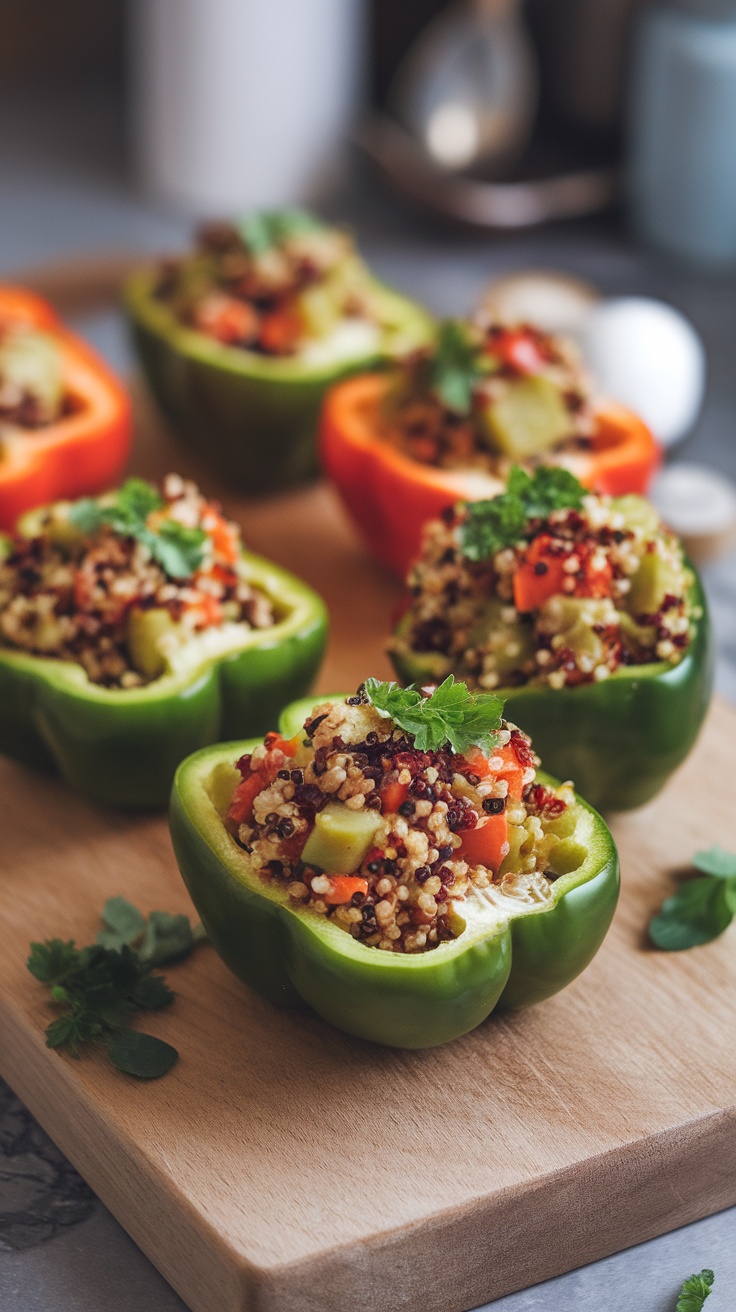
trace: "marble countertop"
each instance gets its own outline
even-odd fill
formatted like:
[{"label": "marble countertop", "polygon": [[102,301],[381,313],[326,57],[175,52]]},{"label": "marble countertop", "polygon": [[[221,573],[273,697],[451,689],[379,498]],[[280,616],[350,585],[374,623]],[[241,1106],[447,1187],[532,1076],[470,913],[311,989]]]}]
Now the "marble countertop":
[{"label": "marble countertop", "polygon": [[[674,456],[706,462],[736,477],[736,275],[707,276],[675,267],[662,258],[636,249],[615,219],[604,219],[500,237],[473,236],[437,230],[391,202],[360,172],[330,208],[355,226],[365,253],[380,275],[441,313],[462,313],[473,304],[484,281],[513,268],[554,267],[589,278],[608,294],[646,294],[668,299],[691,318],[707,343],[710,385],[704,410],[696,429]],[[8,278],[27,267],[75,254],[116,250],[145,252],[177,247],[186,239],[187,225],[140,199],[126,178],[116,106],[106,98],[27,103],[0,101],[0,276]],[[185,1306],[4,1084],[0,1084],[0,1307],[22,1312],[184,1312]],[[596,1312],[673,1312],[682,1279],[705,1266],[716,1270],[717,1282],[706,1312],[727,1312],[736,1305],[736,1208],[492,1304],[493,1312],[557,1312],[564,1307]],[[718,689],[736,704],[736,553],[710,564],[704,572],[718,636]],[[118,369],[129,369],[131,360],[121,320],[113,311],[88,318],[78,324]]]}]

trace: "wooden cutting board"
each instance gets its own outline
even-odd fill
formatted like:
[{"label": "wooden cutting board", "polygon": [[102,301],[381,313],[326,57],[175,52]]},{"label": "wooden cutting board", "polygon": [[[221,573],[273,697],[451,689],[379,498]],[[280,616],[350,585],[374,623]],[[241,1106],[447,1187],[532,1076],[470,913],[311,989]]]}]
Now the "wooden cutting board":
[{"label": "wooden cutting board", "polygon": [[[170,1011],[145,1018],[149,1029],[177,1045],[182,1058],[170,1076],[148,1086],[124,1077],[94,1054],[76,1062],[45,1049],[46,994],[24,969],[29,940],[57,935],[92,941],[105,898],[122,893],[144,909],[190,910],[162,817],[128,817],[94,808],[52,780],[5,761],[0,766],[3,821],[0,827],[0,1071],[145,1252],[196,1312],[460,1312],[736,1203],[736,1053],[733,1022],[736,931],[688,954],[657,954],[646,945],[648,916],[672,888],[671,876],[695,850],[716,841],[736,851],[736,712],[717,702],[698,748],[663,796],[644,810],[615,822],[625,882],[615,925],[597,959],[572,988],[530,1011],[491,1021],[442,1050],[402,1054],[343,1036],[315,1018],[275,1010],[231,977],[209,946],[167,973],[179,997]],[[242,522],[248,543],[299,572],[324,593],[333,611],[333,637],[320,689],[350,688],[366,675],[389,671],[381,649],[398,586],[363,554],[329,489],[319,486],[253,506],[223,493],[225,507]],[[158,476],[170,467],[199,474],[153,423],[149,411],[143,418],[135,471]]]}]

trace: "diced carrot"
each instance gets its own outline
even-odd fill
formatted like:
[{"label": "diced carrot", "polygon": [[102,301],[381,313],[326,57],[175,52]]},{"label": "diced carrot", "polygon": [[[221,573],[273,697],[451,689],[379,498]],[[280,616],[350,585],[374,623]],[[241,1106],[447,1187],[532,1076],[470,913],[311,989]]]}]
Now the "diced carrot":
[{"label": "diced carrot", "polygon": [[387,814],[393,814],[398,812],[400,806],[406,801],[408,794],[408,785],[394,781],[386,785],[381,789],[379,794],[382,805],[383,812]]},{"label": "diced carrot", "polygon": [[283,308],[265,315],[261,321],[259,333],[259,341],[262,348],[269,353],[278,355],[291,353],[299,342],[304,332],[304,326],[301,317],[293,309]]},{"label": "diced carrot", "polygon": [[483,865],[496,873],[509,850],[508,837],[508,823],[506,813],[483,816],[475,828],[461,832],[462,845],[457,854],[471,866]]},{"label": "diced carrot", "polygon": [[281,750],[285,756],[290,757],[295,756],[298,749],[300,735],[298,733],[292,738],[287,740],[277,732],[272,731],[266,734],[264,741],[266,748],[270,751],[277,749]]},{"label": "diced carrot", "polygon": [[323,901],[329,905],[339,905],[348,903],[356,893],[366,895],[368,891],[368,881],[363,877],[335,875],[337,876],[329,876],[331,887],[328,892],[319,895]]},{"label": "diced carrot", "polygon": [[238,557],[238,529],[211,507],[208,508],[202,519],[203,525],[212,542],[215,553],[225,564],[234,564]]},{"label": "diced carrot", "polygon": [[258,328],[257,316],[252,306],[241,300],[216,293],[204,300],[197,309],[195,319],[196,327],[208,335],[225,344],[251,341],[256,335]]},{"label": "diced carrot", "polygon": [[549,597],[562,592],[566,574],[563,567],[565,557],[561,555],[554,555],[550,552],[551,536],[543,533],[531,543],[514,575],[514,601],[517,610],[522,613],[528,613],[539,609]]},{"label": "diced carrot", "polygon": [[228,812],[228,819],[237,824],[241,824],[251,818],[253,811],[253,804],[255,797],[266,787],[266,781],[260,772],[255,771],[239,783],[234,792]]}]

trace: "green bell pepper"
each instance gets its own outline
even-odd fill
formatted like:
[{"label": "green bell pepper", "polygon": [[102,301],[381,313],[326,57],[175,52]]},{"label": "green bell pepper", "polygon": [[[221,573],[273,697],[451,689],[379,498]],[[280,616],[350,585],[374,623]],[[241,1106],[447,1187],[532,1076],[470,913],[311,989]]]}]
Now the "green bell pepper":
[{"label": "green bell pepper", "polygon": [[[409,955],[389,954],[364,944],[314,911],[294,909],[285,891],[263,881],[223,824],[231,794],[240,777],[232,762],[256,743],[223,743],[195,753],[177,771],[171,797],[170,822],[173,845],[182,875],[209,935],[226,964],[241,979],[276,1005],[311,1008],[336,1027],[362,1038],[400,1048],[425,1048],[451,1041],[477,1026],[497,1007],[517,1007],[541,1001],[567,985],[586,967],[603,941],[616,907],[619,885],[618,855],[608,828],[594,810],[583,801],[575,835],[586,851],[580,866],[554,882],[552,900],[541,909],[506,917],[475,911],[460,936],[430,951]],[[288,707],[281,719],[281,733],[290,736],[301,726],[315,703],[313,698]]]},{"label": "green bell pepper", "polygon": [[177,666],[141,688],[109,689],[91,682],[81,664],[39,656],[0,646],[0,752],[30,765],[57,768],[67,782],[99,803],[132,808],[165,807],[176,766],[191,752],[228,734],[266,732],[287,700],[308,690],[319,668],[326,644],[327,616],[322,599],[297,578],[256,555],[243,553],[245,576],[271,599],[278,620],[272,628],[244,630],[243,637],[225,646],[195,651],[192,661],[177,661]]},{"label": "green bell pepper", "polygon": [[434,324],[424,308],[376,282],[373,286],[387,322],[379,348],[363,358],[342,359],[332,363],[308,364],[298,357],[271,357],[223,344],[182,324],[168,306],[154,295],[157,270],[144,267],[128,281],[125,297],[135,348],[148,383],[162,411],[185,442],[208,457],[221,474],[249,491],[269,491],[302,481],[316,474],[316,424],[325,391],[338,380],[379,367],[396,355],[415,349],[431,339]]},{"label": "green bell pepper", "polygon": [[[557,778],[573,780],[593,806],[606,813],[641,807],[659,793],[673,772],[682,764],[696,741],[710,702],[713,678],[713,646],[708,609],[701,583],[695,572],[690,596],[693,608],[703,612],[694,622],[694,635],[681,660],[675,666],[665,662],[639,666],[622,666],[604,681],[557,689],[533,685],[494,690],[505,701],[505,717],[529,734],[540,757]],[[420,685],[445,677],[451,666],[445,657],[432,653],[390,654],[400,681]],[[411,622],[407,613],[398,624],[397,633],[406,634]]]}]

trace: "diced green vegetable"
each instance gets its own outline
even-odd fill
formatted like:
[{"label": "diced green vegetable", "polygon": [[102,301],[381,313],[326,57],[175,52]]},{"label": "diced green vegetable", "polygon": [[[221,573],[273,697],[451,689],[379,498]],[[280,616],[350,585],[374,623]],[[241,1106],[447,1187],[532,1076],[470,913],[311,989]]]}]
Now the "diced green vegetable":
[{"label": "diced green vegetable", "polygon": [[541,375],[514,380],[502,395],[480,412],[481,428],[490,446],[512,459],[522,460],[550,449],[567,436],[572,428],[571,419],[560,390],[553,382]]},{"label": "diced green vegetable", "polygon": [[638,569],[631,581],[631,589],[627,598],[627,609],[633,616],[654,615],[660,610],[667,594],[678,596],[682,587],[681,574],[657,552],[651,552],[644,556]]},{"label": "diced green vegetable", "polygon": [[340,874],[350,874],[359,868],[372,846],[375,833],[381,822],[380,814],[372,810],[352,810],[338,800],[329,803],[316,815],[315,826],[302,852],[302,861],[329,873]]},{"label": "diced green vegetable", "polygon": [[177,626],[170,614],[165,608],[154,608],[146,610],[134,607],[129,613],[127,631],[127,644],[131,663],[134,669],[148,679],[156,678],[165,672],[167,661],[161,650],[161,639],[176,632]]},{"label": "diced green vegetable", "polygon": [[495,665],[501,684],[534,657],[535,642],[532,625],[518,618],[510,623],[503,622],[502,615],[505,605],[497,598],[491,598],[482,615],[468,635],[468,648],[482,646],[493,653]]},{"label": "diced green vegetable", "polygon": [[651,503],[644,498],[634,494],[630,494],[613,499],[612,508],[622,516],[625,530],[642,530],[648,537],[657,537],[661,530],[661,522],[658,514]]}]

